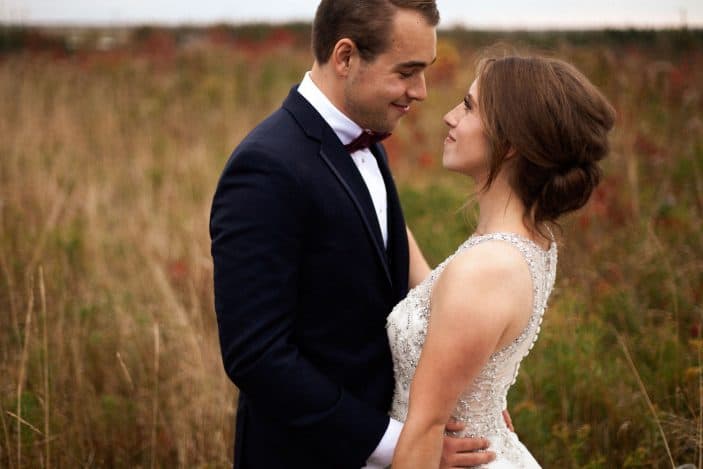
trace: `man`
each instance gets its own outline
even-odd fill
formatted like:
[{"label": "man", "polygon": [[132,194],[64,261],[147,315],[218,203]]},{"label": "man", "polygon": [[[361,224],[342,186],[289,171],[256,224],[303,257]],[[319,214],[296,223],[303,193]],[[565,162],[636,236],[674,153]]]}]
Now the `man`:
[{"label": "man", "polygon": [[[435,60],[438,14],[434,0],[322,0],[313,23],[314,65],[298,87],[291,90],[282,107],[257,126],[238,146],[225,167],[214,198],[211,217],[212,252],[214,261],[215,299],[223,360],[226,372],[239,389],[234,468],[332,468],[387,467],[402,425],[387,416],[393,393],[393,368],[385,327],[386,316],[422,274],[409,271],[409,258],[422,258],[406,227],[383,147],[372,140],[345,147],[363,133],[366,140],[391,131],[416,101],[426,99],[424,71]],[[464,467],[492,460],[491,452],[465,452],[487,447],[484,440],[446,438],[446,463]]]}]

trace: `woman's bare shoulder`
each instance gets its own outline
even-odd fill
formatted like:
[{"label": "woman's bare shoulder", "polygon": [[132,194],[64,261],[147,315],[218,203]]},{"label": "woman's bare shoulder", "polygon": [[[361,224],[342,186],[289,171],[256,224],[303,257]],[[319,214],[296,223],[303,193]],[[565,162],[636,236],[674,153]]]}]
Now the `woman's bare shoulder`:
[{"label": "woman's bare shoulder", "polygon": [[487,316],[504,317],[508,320],[523,312],[531,299],[531,279],[529,269],[520,251],[506,242],[490,240],[476,245],[457,253],[447,266],[438,279],[433,294],[433,303],[451,304],[460,309],[470,317]]}]

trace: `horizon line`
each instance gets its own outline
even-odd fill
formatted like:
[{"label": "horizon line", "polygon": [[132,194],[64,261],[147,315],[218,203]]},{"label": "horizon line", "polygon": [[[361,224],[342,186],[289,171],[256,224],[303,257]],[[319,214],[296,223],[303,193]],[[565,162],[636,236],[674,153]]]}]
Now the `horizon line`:
[{"label": "horizon line", "polygon": [[[12,20],[0,19],[0,26],[5,27],[86,28],[120,28],[163,27],[172,28],[187,27],[203,28],[226,25],[235,27],[259,25],[280,26],[305,24],[312,25],[311,19],[263,20],[253,20],[234,21],[230,19],[214,20],[185,20],[181,21],[173,20],[101,20],[97,21],[79,20]],[[448,31],[458,29],[481,31],[588,31],[615,30],[696,30],[703,29],[703,21],[691,23],[672,22],[666,23],[587,23],[563,23],[555,22],[500,24],[470,24],[462,22],[456,22],[438,26],[438,31]]]}]

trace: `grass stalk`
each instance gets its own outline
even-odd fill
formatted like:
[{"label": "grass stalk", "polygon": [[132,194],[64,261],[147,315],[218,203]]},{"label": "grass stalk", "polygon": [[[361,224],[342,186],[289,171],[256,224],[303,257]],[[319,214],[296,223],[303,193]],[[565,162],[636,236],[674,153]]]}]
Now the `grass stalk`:
[{"label": "grass stalk", "polygon": [[125,378],[131,390],[133,391],[135,387],[134,384],[133,380],[125,363],[121,356],[120,352],[116,352],[116,357]]},{"label": "grass stalk", "polygon": [[52,228],[56,226],[67,198],[67,194],[64,192],[59,192],[53,204],[43,230],[36,243],[34,249],[29,265],[28,272],[32,272],[39,261],[44,251],[44,248]]},{"label": "grass stalk", "polygon": [[42,337],[43,359],[44,414],[44,425],[45,445],[44,449],[47,469],[51,468],[50,423],[51,407],[49,379],[49,364],[48,341],[47,316],[46,291],[45,288],[43,267],[39,266],[39,282],[41,306],[43,335]]},{"label": "grass stalk", "polygon": [[[699,387],[698,391],[699,405],[697,432],[698,440],[698,468],[703,469],[703,347],[699,345],[697,348],[699,374],[698,372],[698,383]],[[697,336],[699,341],[703,335],[703,331],[699,330]]]},{"label": "grass stalk", "polygon": [[15,285],[7,262],[5,253],[0,242],[0,266],[1,267],[6,279],[10,313],[13,330],[16,337],[20,337],[20,332],[15,295]]},{"label": "grass stalk", "polygon": [[636,367],[623,337],[615,330],[615,334],[622,349],[629,365],[635,377],[649,409],[659,430],[667,452],[672,468],[676,468],[670,448],[664,431],[661,422],[639,373]]},{"label": "grass stalk", "polygon": [[670,259],[669,252],[662,243],[654,228],[653,224],[650,220],[647,224],[647,233],[650,239],[652,240],[658,255],[666,270],[667,285],[669,288],[675,321],[678,325],[679,313],[679,298],[678,289],[676,284],[677,272],[673,267]]},{"label": "grass stalk", "polygon": [[158,323],[154,323],[153,333],[154,335],[154,391],[152,413],[151,452],[152,450],[151,463],[151,468],[155,469],[157,460],[156,445],[157,434],[158,416],[159,388],[159,356],[160,352],[159,327]]},{"label": "grass stalk", "polygon": [[22,395],[24,382],[26,374],[26,366],[31,328],[32,313],[34,305],[33,276],[30,274],[28,281],[29,285],[29,296],[25,324],[23,345],[18,368],[17,393],[16,417],[17,423],[17,466],[22,468],[22,442],[21,440],[22,430],[21,426],[23,421],[22,416]]},{"label": "grass stalk", "polygon": [[23,424],[39,435],[44,437],[44,434],[37,428],[29,422],[24,419],[18,415],[9,411],[6,411],[6,413],[17,420],[18,424]]},{"label": "grass stalk", "polygon": [[2,401],[0,401],[0,421],[2,424],[3,431],[5,443],[5,449],[7,453],[7,462],[10,469],[14,468],[14,462],[11,457],[11,443],[9,435],[9,431],[8,426],[5,419],[4,412],[2,405]]}]

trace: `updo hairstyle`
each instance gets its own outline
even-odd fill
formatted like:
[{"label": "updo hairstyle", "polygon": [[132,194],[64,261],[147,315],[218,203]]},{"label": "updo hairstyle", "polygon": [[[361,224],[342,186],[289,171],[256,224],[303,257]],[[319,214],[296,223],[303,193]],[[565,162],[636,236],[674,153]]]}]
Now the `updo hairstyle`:
[{"label": "updo hairstyle", "polygon": [[485,187],[489,187],[505,164],[510,164],[509,184],[525,205],[525,216],[538,228],[545,223],[555,223],[558,218],[585,205],[601,178],[602,171],[598,164],[609,152],[608,134],[614,125],[615,111],[599,90],[573,66],[557,58],[508,56],[500,58],[484,58],[478,64],[478,108],[489,145],[489,174]]}]

